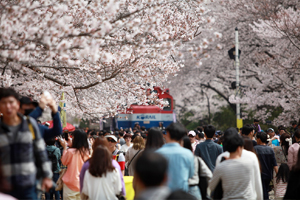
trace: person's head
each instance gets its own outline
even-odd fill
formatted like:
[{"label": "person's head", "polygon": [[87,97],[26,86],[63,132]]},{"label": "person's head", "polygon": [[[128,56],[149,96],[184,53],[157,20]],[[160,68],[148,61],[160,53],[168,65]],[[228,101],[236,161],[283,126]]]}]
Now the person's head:
[{"label": "person's head", "polygon": [[132,139],[132,135],[130,134],[125,134],[124,137],[124,139],[127,145],[129,145],[130,144]]},{"label": "person's head", "polygon": [[54,139],[56,138],[52,138],[46,141],[46,145],[51,146],[55,145],[56,140]]},{"label": "person's head", "polygon": [[204,130],[202,126],[198,126],[197,129],[197,131],[201,132],[205,131]]},{"label": "person's head", "polygon": [[278,129],[279,135],[281,135],[286,132],[286,129],[284,125],[280,125],[279,127],[278,125]]},{"label": "person's head", "polygon": [[137,135],[141,136],[141,132],[140,131],[136,131],[135,134],[136,135]]},{"label": "person's head", "polygon": [[271,137],[269,138],[273,138],[275,136],[275,132],[273,128],[269,128],[268,130],[267,128],[267,134]]},{"label": "person's head", "polygon": [[290,172],[289,167],[286,163],[282,163],[279,168],[278,171],[278,172],[276,176],[276,182],[279,183],[280,181],[281,179],[283,183],[287,183],[289,179],[289,174]]},{"label": "person's head", "polygon": [[136,150],[140,150],[145,148],[145,145],[143,137],[139,136],[136,136],[133,141],[133,148]]},{"label": "person's head", "polygon": [[79,153],[84,153],[84,152],[89,150],[89,147],[87,139],[87,135],[85,131],[81,129],[76,129],[73,133],[72,148],[74,148],[81,152]]},{"label": "person's head", "polygon": [[89,161],[90,165],[89,167],[89,171],[92,176],[99,177],[105,176],[107,172],[110,172],[114,170],[115,169],[113,165],[112,164],[111,158],[111,154],[106,146],[98,145],[94,150],[92,156]]},{"label": "person's head", "polygon": [[28,115],[38,106],[38,103],[34,101],[32,101],[32,99],[28,97],[22,97],[20,100],[20,107],[19,112],[22,114],[27,116]]},{"label": "person's head", "polygon": [[168,162],[167,161],[163,156],[157,153],[150,151],[144,151],[136,160],[136,162],[134,166],[134,172],[135,170],[133,181],[133,187],[135,191],[137,197],[144,190],[151,187],[155,187],[164,185],[166,183],[167,179]]},{"label": "person's head", "polygon": [[119,137],[122,138],[124,135],[124,131],[120,131],[119,133]]},{"label": "person's head", "polygon": [[255,125],[259,124],[259,120],[258,119],[254,119],[254,123]]},{"label": "person's head", "polygon": [[220,130],[218,130],[215,132],[215,136],[218,138],[221,138],[219,137],[223,136],[224,133]]},{"label": "person's head", "polygon": [[294,134],[294,136],[296,140],[296,142],[299,142],[300,140],[300,129],[297,129]]},{"label": "person's head", "polygon": [[62,135],[63,138],[67,141],[69,141],[70,137],[70,135],[68,131],[64,131]]},{"label": "person's head", "polygon": [[105,131],[104,136],[105,137],[111,134],[110,133],[109,131]]},{"label": "person's head", "polygon": [[113,151],[115,151],[117,142],[118,141],[116,137],[113,135],[106,135],[105,137],[109,143],[109,150],[112,154]]},{"label": "person's head", "polygon": [[203,132],[199,132],[199,130],[196,134],[196,139],[199,140],[203,140],[204,138],[205,137]]},{"label": "person's head", "polygon": [[242,135],[249,137],[252,137],[254,133],[254,127],[248,124],[249,125],[244,125],[246,126],[242,127]]},{"label": "person's head", "polygon": [[244,136],[243,135],[244,145],[244,149],[248,151],[250,151],[254,153],[255,153],[255,151],[252,140],[248,137]]},{"label": "person's head", "polygon": [[166,129],[166,141],[167,143],[171,141],[174,141],[179,142],[187,133],[187,131],[183,125],[177,122],[172,122]]},{"label": "person's head", "polygon": [[288,156],[288,151],[290,144],[289,145],[289,140],[291,140],[291,136],[287,133],[283,133],[280,137],[280,143],[284,150],[286,156],[287,154]]},{"label": "person's head", "polygon": [[193,153],[193,150],[191,144],[190,138],[186,136],[185,135],[182,139],[182,144],[181,142],[182,147],[183,147],[192,151]]},{"label": "person's head", "polygon": [[109,150],[110,145],[109,147],[109,141],[108,143],[107,139],[99,138],[99,137],[95,139],[93,144],[92,147],[93,152],[97,146],[101,145],[107,147]]},{"label": "person's head", "polygon": [[229,136],[227,136],[223,143],[225,145],[226,143],[226,150],[231,153],[237,152],[239,156],[241,156],[243,147],[244,145],[244,141],[240,135],[238,134],[233,134]]},{"label": "person's head", "polygon": [[258,132],[256,138],[257,136],[257,143],[260,145],[268,143],[267,142],[267,138],[268,140],[267,135],[265,132]]},{"label": "person's head", "polygon": [[292,122],[292,127],[295,128],[297,127],[297,122],[295,121]]},{"label": "person's head", "polygon": [[3,117],[6,118],[11,118],[17,116],[18,111],[20,107],[19,96],[17,92],[14,89],[10,88],[0,88],[0,113],[2,113]]},{"label": "person's head", "polygon": [[193,143],[194,143],[196,139],[195,140],[196,134],[194,131],[189,131],[188,136],[190,138],[190,142]]},{"label": "person's head", "polygon": [[232,127],[230,128],[229,128],[226,130],[225,131],[223,137],[223,150],[226,151],[227,151],[228,146],[227,145],[226,141],[229,140],[230,140],[231,136],[238,135],[238,130],[237,132],[236,128]]},{"label": "person's head", "polygon": [[163,146],[164,142],[163,137],[163,135],[160,129],[159,128],[153,127],[154,128],[150,128],[148,132],[147,140],[146,142],[145,149],[150,149],[155,150]]},{"label": "person's head", "polygon": [[144,140],[145,144],[147,140],[147,134],[143,134],[141,135]]},{"label": "person's head", "polygon": [[209,139],[213,138],[214,135],[216,131],[216,129],[213,125],[209,125],[204,128],[204,133],[207,139]]}]

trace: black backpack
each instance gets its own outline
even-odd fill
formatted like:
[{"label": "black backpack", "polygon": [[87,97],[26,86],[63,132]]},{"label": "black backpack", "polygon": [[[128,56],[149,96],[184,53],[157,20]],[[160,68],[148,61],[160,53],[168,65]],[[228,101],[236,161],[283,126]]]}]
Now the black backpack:
[{"label": "black backpack", "polygon": [[58,166],[58,160],[56,156],[55,157],[54,152],[57,150],[55,149],[51,152],[52,151],[47,151],[49,160],[51,161],[52,165],[52,172],[57,171],[58,169],[57,164]]}]

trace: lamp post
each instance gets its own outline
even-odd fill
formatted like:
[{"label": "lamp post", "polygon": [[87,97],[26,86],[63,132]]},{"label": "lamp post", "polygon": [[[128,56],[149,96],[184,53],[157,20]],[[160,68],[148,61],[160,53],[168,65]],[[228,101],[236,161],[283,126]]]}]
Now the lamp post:
[{"label": "lamp post", "polygon": [[[236,76],[236,81],[231,84],[232,89],[236,89],[236,97],[239,98],[240,96],[240,89],[239,74],[239,60],[241,52],[241,50],[239,50],[238,28],[236,28],[235,31],[235,47],[231,48],[228,52],[229,58],[233,60],[235,60]],[[240,103],[237,103],[236,106],[236,114],[237,124],[237,128],[242,128],[243,126],[243,122],[241,118],[240,107]]]},{"label": "lamp post", "polygon": [[[236,97],[239,98],[240,96],[239,75],[239,52],[239,41],[238,28],[236,28],[235,31],[235,58],[236,76]],[[240,103],[237,103],[236,106],[237,125],[237,128],[242,128],[243,124],[240,113]]]}]

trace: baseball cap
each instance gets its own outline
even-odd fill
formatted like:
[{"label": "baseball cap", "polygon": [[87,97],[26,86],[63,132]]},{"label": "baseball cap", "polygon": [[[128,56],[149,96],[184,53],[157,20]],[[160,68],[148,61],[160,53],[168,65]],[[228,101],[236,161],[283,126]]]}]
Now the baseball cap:
[{"label": "baseball cap", "polygon": [[268,127],[267,132],[274,132],[274,129],[273,128],[269,128]]},{"label": "baseball cap", "polygon": [[193,131],[189,131],[188,135],[192,135],[194,138],[196,135],[197,134]]},{"label": "baseball cap", "polygon": [[118,141],[116,137],[113,135],[107,135],[104,137],[108,138],[112,138],[116,143]]}]

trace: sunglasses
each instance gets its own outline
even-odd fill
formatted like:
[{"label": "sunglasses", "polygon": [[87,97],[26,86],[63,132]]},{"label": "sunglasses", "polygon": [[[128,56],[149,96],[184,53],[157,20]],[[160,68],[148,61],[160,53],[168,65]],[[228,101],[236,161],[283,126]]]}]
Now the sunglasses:
[{"label": "sunglasses", "polygon": [[106,139],[109,141],[107,142],[115,143],[115,140],[111,139]]}]

